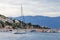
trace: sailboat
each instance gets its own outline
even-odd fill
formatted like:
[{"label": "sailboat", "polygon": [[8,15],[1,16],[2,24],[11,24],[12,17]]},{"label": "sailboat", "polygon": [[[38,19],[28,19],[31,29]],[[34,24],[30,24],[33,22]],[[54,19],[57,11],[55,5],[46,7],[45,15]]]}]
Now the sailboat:
[{"label": "sailboat", "polygon": [[[15,34],[25,34],[26,32],[26,30],[24,29],[17,28],[19,29],[13,30],[14,35]],[[23,16],[22,7],[22,3],[21,6],[21,16]],[[22,24],[21,22],[21,26],[22,28]],[[22,20],[21,19],[21,21],[22,21]]]},{"label": "sailboat", "polygon": [[26,31],[22,29],[17,29],[12,32],[15,34],[26,34]]}]

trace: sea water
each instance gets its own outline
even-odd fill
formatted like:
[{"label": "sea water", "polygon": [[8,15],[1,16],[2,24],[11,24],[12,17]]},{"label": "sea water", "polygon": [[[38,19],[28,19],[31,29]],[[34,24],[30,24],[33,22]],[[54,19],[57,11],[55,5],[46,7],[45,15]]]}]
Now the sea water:
[{"label": "sea water", "polygon": [[33,32],[29,33],[31,32],[24,34],[15,34],[7,32],[0,32],[0,40],[60,40],[60,33],[43,33],[37,32]]}]

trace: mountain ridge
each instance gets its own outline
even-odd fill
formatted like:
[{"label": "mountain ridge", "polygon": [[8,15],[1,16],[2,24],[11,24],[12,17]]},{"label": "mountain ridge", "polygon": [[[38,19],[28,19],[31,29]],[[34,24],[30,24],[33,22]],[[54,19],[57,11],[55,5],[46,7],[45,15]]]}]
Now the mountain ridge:
[{"label": "mountain ridge", "polygon": [[0,15],[0,28],[9,29],[19,29],[17,28],[26,29],[28,28],[29,29],[33,28],[34,29],[51,29],[45,26],[43,27],[39,25],[34,25],[30,23],[27,23],[23,21],[17,19],[13,17],[7,17],[3,15]]},{"label": "mountain ridge", "polygon": [[[42,16],[18,16],[20,17],[15,17],[15,19],[22,20],[28,23],[37,24],[43,26],[47,26],[53,28],[58,28],[56,29],[60,28],[60,22],[59,24],[60,20],[60,17],[54,17]],[[24,19],[21,18],[25,17],[24,18]]]}]

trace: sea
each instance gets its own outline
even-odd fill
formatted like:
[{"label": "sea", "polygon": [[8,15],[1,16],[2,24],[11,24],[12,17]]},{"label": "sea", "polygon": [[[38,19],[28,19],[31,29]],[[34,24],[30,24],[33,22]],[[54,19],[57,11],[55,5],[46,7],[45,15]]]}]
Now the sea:
[{"label": "sea", "polygon": [[60,33],[45,33],[35,32],[31,32],[23,34],[14,34],[10,32],[0,32],[0,40],[60,40]]}]

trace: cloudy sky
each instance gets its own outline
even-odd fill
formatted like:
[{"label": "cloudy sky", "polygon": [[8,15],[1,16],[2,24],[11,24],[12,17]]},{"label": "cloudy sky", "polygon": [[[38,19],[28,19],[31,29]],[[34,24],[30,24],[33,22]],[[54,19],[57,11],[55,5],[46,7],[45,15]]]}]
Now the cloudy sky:
[{"label": "cloudy sky", "polygon": [[7,16],[15,17],[20,16],[21,16],[21,2],[22,4],[23,10],[23,14],[26,16],[33,16],[37,15],[44,16],[48,16],[53,17],[60,16],[60,0],[0,0],[0,14]]}]

